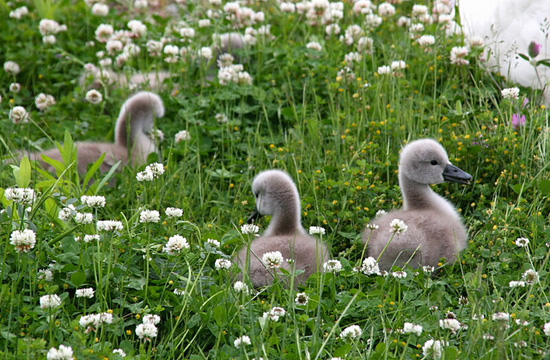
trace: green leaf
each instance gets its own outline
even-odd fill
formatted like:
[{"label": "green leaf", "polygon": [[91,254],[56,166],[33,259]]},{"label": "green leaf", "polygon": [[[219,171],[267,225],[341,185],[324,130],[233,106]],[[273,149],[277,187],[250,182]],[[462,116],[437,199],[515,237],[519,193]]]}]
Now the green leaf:
[{"label": "green leaf", "polygon": [[523,59],[527,61],[530,61],[530,59],[527,55],[519,53],[518,55]]},{"label": "green leaf", "polygon": [[89,182],[92,177],[102,165],[106,156],[106,153],[103,153],[97,161],[93,163],[93,164],[88,171],[85,176],[83,184],[83,188],[86,188]]},{"label": "green leaf", "polygon": [[550,180],[541,180],[539,183],[539,189],[541,193],[545,195],[549,195],[550,193]]},{"label": "green leaf", "polygon": [[337,349],[336,350],[333,355],[335,357],[344,357],[349,353],[352,348],[353,347],[349,344],[344,344],[344,345],[340,347]]},{"label": "green leaf", "polygon": [[75,287],[79,287],[80,286],[86,282],[86,274],[82,272],[76,272],[72,274],[70,278],[71,282],[73,283]]},{"label": "green leaf", "polygon": [[43,161],[52,166],[53,166],[56,171],[56,172],[58,175],[62,173],[66,168],[65,164],[63,164],[63,162],[57,160],[49,157],[45,155],[41,155]]},{"label": "green leaf", "polygon": [[16,178],[16,182],[19,188],[26,188],[29,186],[31,177],[31,165],[29,160],[27,156],[23,157],[21,161],[20,166],[16,171],[15,167],[13,171]]},{"label": "green leaf", "polygon": [[458,358],[459,352],[457,348],[453,346],[454,347],[449,347],[445,348],[445,359],[448,360],[455,360]]}]

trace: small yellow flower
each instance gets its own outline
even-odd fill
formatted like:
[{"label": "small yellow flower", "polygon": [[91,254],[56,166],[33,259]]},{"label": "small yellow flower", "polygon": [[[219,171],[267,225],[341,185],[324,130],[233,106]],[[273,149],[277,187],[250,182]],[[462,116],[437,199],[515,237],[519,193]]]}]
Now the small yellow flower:
[{"label": "small yellow flower", "polygon": [[129,335],[133,334],[132,333],[132,331],[128,329],[127,331],[126,329],[126,334]]}]

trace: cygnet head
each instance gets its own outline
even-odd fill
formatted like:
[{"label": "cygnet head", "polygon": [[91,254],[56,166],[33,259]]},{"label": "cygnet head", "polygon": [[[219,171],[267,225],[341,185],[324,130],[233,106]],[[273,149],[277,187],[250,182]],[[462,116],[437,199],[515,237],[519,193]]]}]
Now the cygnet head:
[{"label": "cygnet head", "polygon": [[300,198],[296,186],[290,177],[286,172],[279,170],[267,170],[257,174],[252,185],[252,191],[256,199],[256,212],[249,218],[249,222],[257,218],[262,215],[272,215],[276,216],[282,212],[289,213],[293,213],[292,215],[299,223],[300,215]]},{"label": "cygnet head", "polygon": [[450,163],[446,151],[437,141],[430,139],[420,139],[412,142],[403,148],[400,159],[400,165],[399,170],[400,176],[421,184],[438,184],[447,181],[468,184],[472,176]]}]

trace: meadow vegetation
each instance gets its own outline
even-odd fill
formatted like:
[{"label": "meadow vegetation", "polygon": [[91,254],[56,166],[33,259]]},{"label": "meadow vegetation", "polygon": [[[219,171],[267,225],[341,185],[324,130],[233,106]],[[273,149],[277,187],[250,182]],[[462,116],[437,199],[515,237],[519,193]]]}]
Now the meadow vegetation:
[{"label": "meadow vegetation", "polygon": [[[343,2],[221,1],[152,1],[0,0],[0,149],[6,161],[19,149],[37,151],[61,144],[65,162],[56,164],[57,174],[48,173],[26,160],[0,166],[0,357],[4,359],[400,359],[528,359],[549,357],[550,340],[549,223],[549,181],[550,123],[540,92],[520,88],[484,68],[483,39],[464,38],[444,1],[347,1]],[[361,233],[377,212],[402,206],[397,174],[399,151],[408,141],[428,137],[440,141],[454,164],[473,175],[472,185],[442,184],[432,187],[457,206],[469,230],[469,245],[454,265],[442,262],[437,270],[407,268],[380,275],[366,271]],[[257,290],[238,280],[239,268],[231,262],[233,254],[256,235],[240,230],[255,206],[250,186],[255,175],[266,168],[284,169],[295,179],[302,201],[302,222],[328,244],[334,261],[297,289],[277,284]],[[147,164],[102,174],[92,165],[87,175],[77,174],[73,141],[113,141],[113,129],[121,104],[138,89],[150,89],[162,96],[167,114],[155,124],[164,134],[159,153],[150,155]],[[115,75],[169,72],[171,76],[158,88],[146,83],[130,88],[113,81]],[[218,34],[238,32],[245,46],[229,49],[233,58],[221,55]],[[152,181],[138,181],[136,175],[144,170],[154,174]],[[265,230],[270,218],[256,224]]]}]

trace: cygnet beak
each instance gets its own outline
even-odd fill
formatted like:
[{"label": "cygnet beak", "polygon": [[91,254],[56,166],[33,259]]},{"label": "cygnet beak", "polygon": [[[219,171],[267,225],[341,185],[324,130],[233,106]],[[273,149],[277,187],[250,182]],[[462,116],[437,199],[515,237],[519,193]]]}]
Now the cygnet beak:
[{"label": "cygnet beak", "polygon": [[262,215],[256,208],[253,213],[250,216],[247,221],[248,224],[250,224],[255,222],[262,217]]},{"label": "cygnet beak", "polygon": [[443,177],[445,181],[454,182],[462,184],[469,184],[472,179],[472,176],[459,168],[451,164],[447,164],[445,168],[443,173]]}]

